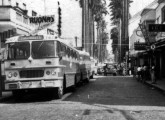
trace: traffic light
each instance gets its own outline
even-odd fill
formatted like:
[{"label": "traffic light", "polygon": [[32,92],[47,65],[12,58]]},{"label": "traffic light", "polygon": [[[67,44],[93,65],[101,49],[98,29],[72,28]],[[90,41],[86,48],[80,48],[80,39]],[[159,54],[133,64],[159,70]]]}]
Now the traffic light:
[{"label": "traffic light", "polygon": [[62,20],[61,15],[61,9],[62,8],[58,7],[58,13],[59,17],[58,22],[58,33],[60,37],[61,35],[61,27],[62,22],[61,18]]}]

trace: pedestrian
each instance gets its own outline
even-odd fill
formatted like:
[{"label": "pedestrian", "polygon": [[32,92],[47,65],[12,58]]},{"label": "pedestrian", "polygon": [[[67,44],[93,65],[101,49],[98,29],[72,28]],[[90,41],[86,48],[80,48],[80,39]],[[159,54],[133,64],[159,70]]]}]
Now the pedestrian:
[{"label": "pedestrian", "polygon": [[137,68],[138,81],[142,80],[141,79],[141,68],[140,64]]},{"label": "pedestrian", "polygon": [[141,80],[143,83],[144,79],[144,65],[142,65],[141,68]]},{"label": "pedestrian", "polygon": [[146,81],[147,77],[147,65],[144,65],[142,69],[142,82],[144,83]]},{"label": "pedestrian", "polygon": [[104,71],[104,76],[107,76],[108,69],[108,65],[107,64],[103,67]]},{"label": "pedestrian", "polygon": [[150,83],[155,84],[156,84],[155,71],[155,66],[156,65],[152,64],[150,72],[151,76],[151,80],[152,82]]}]

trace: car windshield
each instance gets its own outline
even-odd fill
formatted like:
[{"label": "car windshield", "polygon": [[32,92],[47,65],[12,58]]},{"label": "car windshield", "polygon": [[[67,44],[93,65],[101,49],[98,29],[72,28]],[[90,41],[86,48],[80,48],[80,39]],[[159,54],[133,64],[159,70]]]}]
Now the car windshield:
[{"label": "car windshield", "polygon": [[8,46],[8,55],[7,59],[10,60],[24,59],[28,59],[30,55],[30,43],[28,42],[15,42],[13,43],[9,43]]},{"label": "car windshield", "polygon": [[55,57],[55,52],[54,41],[36,41],[32,42],[32,57],[35,59],[46,58]]}]

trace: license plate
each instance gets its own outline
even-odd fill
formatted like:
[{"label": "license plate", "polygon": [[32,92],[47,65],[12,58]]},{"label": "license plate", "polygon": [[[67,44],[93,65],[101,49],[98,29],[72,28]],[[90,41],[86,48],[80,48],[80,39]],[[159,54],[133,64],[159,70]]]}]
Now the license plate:
[{"label": "license plate", "polygon": [[53,87],[54,86],[54,82],[46,82],[46,86],[49,87]]},{"label": "license plate", "polygon": [[12,89],[16,89],[17,88],[17,84],[9,84],[9,88]]}]

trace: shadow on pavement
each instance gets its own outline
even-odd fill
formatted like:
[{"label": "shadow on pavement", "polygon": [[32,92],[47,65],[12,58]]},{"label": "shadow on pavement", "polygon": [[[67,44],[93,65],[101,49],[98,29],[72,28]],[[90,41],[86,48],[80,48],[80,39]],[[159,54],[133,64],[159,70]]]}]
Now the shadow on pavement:
[{"label": "shadow on pavement", "polygon": [[165,106],[165,95],[158,91],[150,87],[139,82],[138,82],[131,77],[123,76],[117,76],[111,77],[113,76],[108,76],[106,77],[97,77],[97,79],[96,80],[92,80],[87,84],[79,88],[71,95],[62,101],[64,101],[79,102],[91,105],[92,104],[115,105],[120,105],[139,106]]}]

